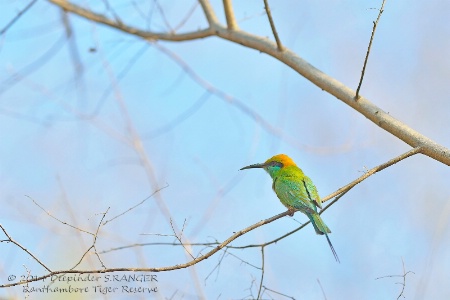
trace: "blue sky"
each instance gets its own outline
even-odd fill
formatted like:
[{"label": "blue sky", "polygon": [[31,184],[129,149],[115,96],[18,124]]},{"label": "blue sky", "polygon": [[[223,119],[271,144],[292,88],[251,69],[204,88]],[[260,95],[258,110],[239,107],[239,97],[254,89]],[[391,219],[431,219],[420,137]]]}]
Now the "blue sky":
[{"label": "blue sky", "polygon": [[[313,180],[323,197],[360,176],[365,171],[411,149],[329,94],[325,93],[280,62],[257,51],[215,37],[181,43],[161,42],[155,45],[69,14],[73,36],[67,40],[59,8],[40,0],[0,38],[0,199],[2,206],[0,221],[10,235],[55,270],[72,268],[92,243],[92,236],[63,225],[40,209],[31,198],[56,218],[94,233],[104,211],[108,220],[147,198],[156,188],[167,187],[135,209],[101,227],[97,243],[98,251],[139,243],[174,242],[172,229],[158,202],[167,208],[173,221],[190,242],[222,241],[237,231],[285,210],[272,191],[270,177],[261,170],[237,171],[243,166],[264,161],[276,153],[288,153]],[[324,299],[320,284],[328,299],[393,299],[401,292],[400,278],[375,278],[403,274],[402,259],[408,273],[404,294],[407,299],[446,299],[450,293],[446,279],[450,274],[448,219],[450,203],[449,168],[425,156],[414,156],[374,175],[351,190],[322,216],[333,232],[330,237],[342,263],[336,264],[324,238],[316,235],[311,225],[266,249],[264,287],[298,299]],[[391,115],[441,144],[449,148],[450,103],[447,99],[450,74],[448,16],[450,4],[445,1],[416,2],[388,0],[376,34],[361,93]],[[304,1],[293,4],[287,1],[271,1],[272,12],[282,43],[312,64],[352,88],[357,87],[369,38],[381,1]],[[189,270],[158,273],[158,299],[196,299],[203,294],[208,299],[241,299],[256,295],[260,277],[261,253],[258,248],[219,253]],[[155,267],[175,265],[188,260],[181,247],[147,246],[109,252],[100,256],[107,267]],[[153,1],[136,1],[135,7],[127,1],[116,1],[113,7],[125,23],[151,30],[165,31],[169,28]],[[262,1],[234,2],[240,29],[272,39]],[[233,242],[233,246],[264,243],[298,227],[307,218],[299,213],[254,230]],[[34,274],[44,274],[44,270],[14,245],[1,243],[0,256],[8,258],[0,264],[0,282],[5,283],[9,274],[27,274],[24,265]],[[168,23],[175,27],[195,2],[159,1]],[[0,28],[4,27],[28,1],[0,3]],[[180,32],[206,27],[199,6]],[[95,255],[89,255],[79,268],[101,268]],[[2,296],[22,298],[21,287],[0,290]],[[222,21],[221,1],[211,2]],[[181,61],[199,77],[193,77],[180,66]],[[90,8],[107,15],[103,4]],[[228,97],[206,91],[206,84]],[[111,299],[123,299],[126,295],[119,293],[110,295]],[[258,114],[265,122],[256,122],[251,114]],[[30,299],[43,299],[47,295],[33,294]],[[272,133],[268,127],[283,133],[283,137]],[[197,246],[194,253],[207,251]]]}]

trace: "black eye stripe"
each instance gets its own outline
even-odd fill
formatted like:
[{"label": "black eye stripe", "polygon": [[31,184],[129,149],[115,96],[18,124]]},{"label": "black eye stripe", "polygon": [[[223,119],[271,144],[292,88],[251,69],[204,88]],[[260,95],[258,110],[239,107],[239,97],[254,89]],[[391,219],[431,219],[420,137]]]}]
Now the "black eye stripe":
[{"label": "black eye stripe", "polygon": [[283,167],[283,164],[280,162],[275,161],[271,162],[271,165],[274,166],[281,168]]}]

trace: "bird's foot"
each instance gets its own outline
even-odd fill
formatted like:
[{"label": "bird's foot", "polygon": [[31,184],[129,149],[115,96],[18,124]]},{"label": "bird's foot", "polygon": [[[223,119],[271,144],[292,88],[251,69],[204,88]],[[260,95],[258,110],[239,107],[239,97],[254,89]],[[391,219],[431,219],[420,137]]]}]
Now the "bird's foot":
[{"label": "bird's foot", "polygon": [[288,209],[289,213],[288,215],[292,217],[295,213],[297,210],[292,208],[290,208]]}]

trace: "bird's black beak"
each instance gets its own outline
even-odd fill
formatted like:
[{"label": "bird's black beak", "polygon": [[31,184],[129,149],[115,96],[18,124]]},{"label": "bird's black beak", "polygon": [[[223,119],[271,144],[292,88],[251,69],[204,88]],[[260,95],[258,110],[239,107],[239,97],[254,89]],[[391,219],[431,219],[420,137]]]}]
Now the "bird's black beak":
[{"label": "bird's black beak", "polygon": [[241,168],[240,170],[255,168],[264,168],[266,165],[264,163],[260,163],[258,164],[254,164]]}]

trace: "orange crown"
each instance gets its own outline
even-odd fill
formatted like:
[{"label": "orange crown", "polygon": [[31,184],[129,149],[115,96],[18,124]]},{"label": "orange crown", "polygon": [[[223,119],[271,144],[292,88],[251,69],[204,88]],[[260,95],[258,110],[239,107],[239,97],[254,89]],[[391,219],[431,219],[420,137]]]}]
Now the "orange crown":
[{"label": "orange crown", "polygon": [[272,161],[281,162],[283,165],[283,167],[292,166],[296,166],[295,162],[288,156],[284,154],[278,154],[268,159],[265,163],[272,162]]}]

